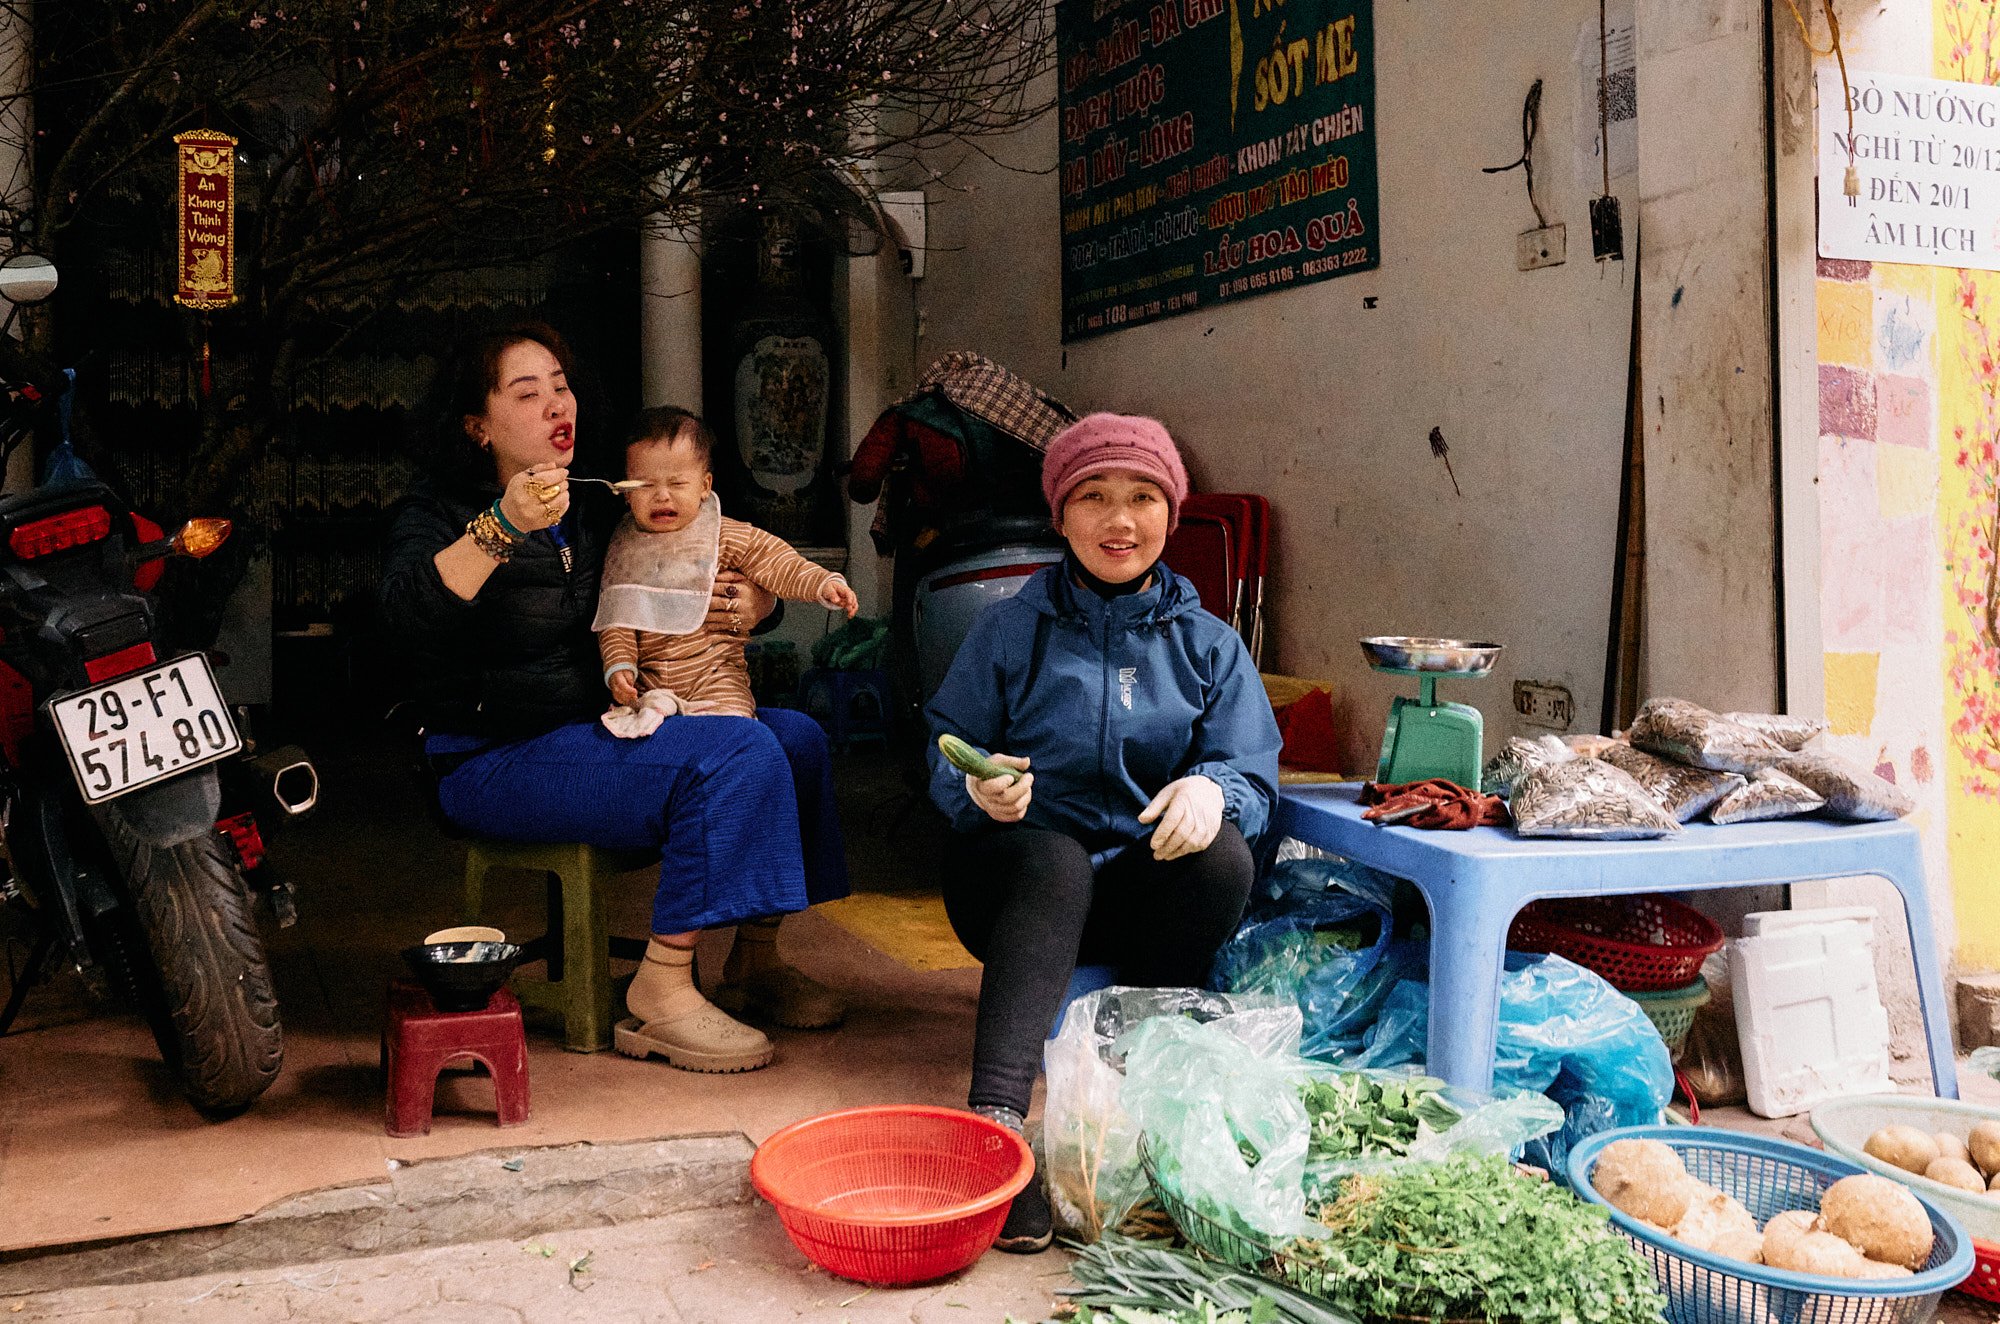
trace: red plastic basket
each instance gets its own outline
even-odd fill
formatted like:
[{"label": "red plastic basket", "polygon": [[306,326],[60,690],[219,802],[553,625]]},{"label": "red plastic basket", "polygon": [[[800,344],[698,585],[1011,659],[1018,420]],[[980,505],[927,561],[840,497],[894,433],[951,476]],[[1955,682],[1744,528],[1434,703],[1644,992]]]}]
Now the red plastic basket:
[{"label": "red plastic basket", "polygon": [[1563,898],[1533,902],[1519,913],[1511,928],[1508,946],[1515,950],[1558,954],[1603,976],[1612,986],[1625,991],[1663,991],[1687,986],[1698,976],[1703,961],[1723,944],[1724,934],[1711,919],[1688,907],[1659,895]]},{"label": "red plastic basket", "polygon": [[975,1113],[935,1106],[890,1105],[844,1110],[800,1121],[778,1131],[759,1147],[751,1162],[751,1180],[758,1193],[774,1206],[790,1239],[811,1261],[833,1273],[871,1286],[899,1286],[936,1280],[970,1265],[993,1246],[1012,1200],[1034,1176],[1033,1154],[1019,1135]]},{"label": "red plastic basket", "polygon": [[1992,1302],[2000,1302],[2000,1245],[1975,1239],[1972,1244],[1975,1254],[1975,1265],[1972,1273],[1959,1287],[1957,1291]]}]

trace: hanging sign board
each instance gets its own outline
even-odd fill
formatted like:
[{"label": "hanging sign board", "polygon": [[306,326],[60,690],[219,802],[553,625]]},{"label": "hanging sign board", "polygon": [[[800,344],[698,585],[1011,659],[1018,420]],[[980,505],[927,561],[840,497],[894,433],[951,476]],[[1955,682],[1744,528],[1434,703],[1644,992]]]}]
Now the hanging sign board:
[{"label": "hanging sign board", "polygon": [[174,136],[178,158],[178,245],[176,302],[195,309],[222,309],[234,303],[234,175],[236,138],[217,132],[197,129]]},{"label": "hanging sign board", "polygon": [[1063,339],[1078,339],[1224,302],[1376,267],[1380,261],[1374,98],[1372,0],[1059,0]]},{"label": "hanging sign board", "polygon": [[[1819,256],[2000,271],[2000,88],[1931,78],[1851,71],[1845,91],[1837,68],[1821,67],[1818,76],[1819,124]],[[1850,142],[1860,190],[1857,198],[1844,196],[1844,177],[1850,162]],[[1848,109],[1853,109],[1851,139]]]}]

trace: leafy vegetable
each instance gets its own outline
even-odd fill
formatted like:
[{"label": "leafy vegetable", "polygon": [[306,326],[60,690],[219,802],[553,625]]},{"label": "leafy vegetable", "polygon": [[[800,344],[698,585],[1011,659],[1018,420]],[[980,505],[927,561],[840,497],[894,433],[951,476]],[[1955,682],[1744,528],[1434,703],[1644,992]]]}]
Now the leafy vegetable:
[{"label": "leafy vegetable", "polygon": [[1443,1097],[1444,1082],[1430,1077],[1382,1078],[1353,1073],[1339,1073],[1313,1080],[1302,1087],[1301,1096],[1312,1126],[1309,1159],[1344,1159],[1376,1156],[1403,1157],[1421,1135],[1446,1130],[1465,1115]]},{"label": "leafy vegetable", "polygon": [[1609,1222],[1605,1212],[1550,1184],[1521,1177],[1499,1157],[1460,1155],[1442,1162],[1409,1164],[1346,1179],[1337,1198],[1319,1211],[1327,1239],[1295,1241],[1280,1258],[1292,1281],[1366,1318],[1471,1319],[1528,1324],[1660,1324],[1663,1306],[1650,1268]]},{"label": "leafy vegetable", "polygon": [[1070,1270],[1078,1286],[1061,1291],[1079,1308],[1072,1320],[1090,1324],[1238,1324],[1358,1324],[1353,1315],[1288,1286],[1237,1270],[1164,1242],[1135,1240],[1108,1231],[1096,1244],[1079,1248]]}]

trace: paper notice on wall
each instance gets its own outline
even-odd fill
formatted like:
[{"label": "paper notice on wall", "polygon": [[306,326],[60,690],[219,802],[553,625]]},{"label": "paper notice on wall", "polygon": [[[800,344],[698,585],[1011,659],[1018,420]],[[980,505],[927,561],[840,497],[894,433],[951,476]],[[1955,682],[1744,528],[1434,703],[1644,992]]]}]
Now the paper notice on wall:
[{"label": "paper notice on wall", "polygon": [[[1575,57],[1578,89],[1575,134],[1578,180],[1588,196],[1603,194],[1605,130],[1608,121],[1609,174],[1613,180],[1635,173],[1638,166],[1636,28],[1631,6],[1614,4],[1608,7],[1606,28],[1602,31],[1595,20],[1579,28]],[[1608,64],[1609,80],[1601,73]]]},{"label": "paper notice on wall", "polygon": [[[1818,71],[1819,253],[1822,257],[2000,270],[2000,88],[1931,78],[1850,71],[1846,90],[1837,68],[1827,65]],[[1859,196],[1847,198],[1843,184],[1850,163],[1855,167]]]}]

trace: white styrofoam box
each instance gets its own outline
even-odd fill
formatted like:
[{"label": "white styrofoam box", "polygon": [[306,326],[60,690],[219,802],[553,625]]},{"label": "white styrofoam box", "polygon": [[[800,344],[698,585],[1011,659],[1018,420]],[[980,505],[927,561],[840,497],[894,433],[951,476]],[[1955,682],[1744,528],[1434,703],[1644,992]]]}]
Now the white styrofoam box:
[{"label": "white styrofoam box", "polygon": [[1755,937],[1804,926],[1847,922],[1858,922],[1872,927],[1879,915],[1873,907],[1851,906],[1750,913],[1743,917],[1744,935]]},{"label": "white styrofoam box", "polygon": [[1830,922],[1758,925],[1766,931],[1730,943],[1730,972],[1750,1110],[1771,1118],[1796,1115],[1829,1098],[1894,1090],[1889,1073],[1889,1023],[1876,980],[1872,954],[1872,913]]}]

